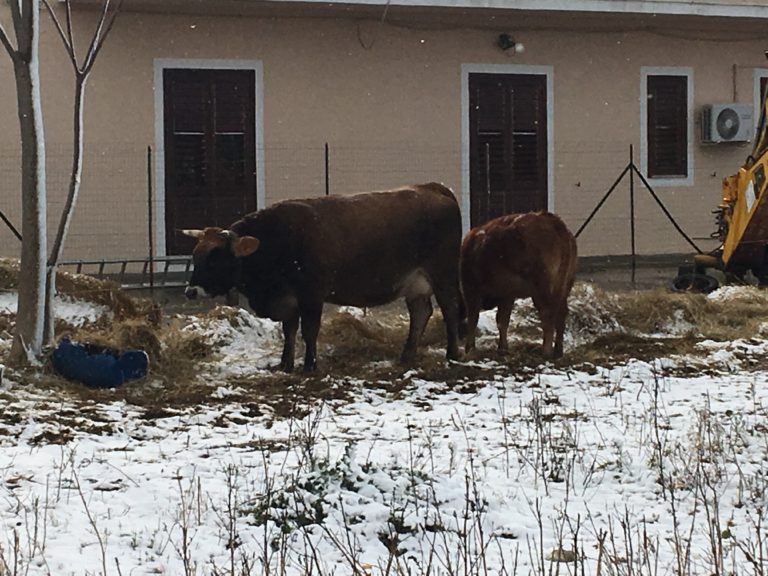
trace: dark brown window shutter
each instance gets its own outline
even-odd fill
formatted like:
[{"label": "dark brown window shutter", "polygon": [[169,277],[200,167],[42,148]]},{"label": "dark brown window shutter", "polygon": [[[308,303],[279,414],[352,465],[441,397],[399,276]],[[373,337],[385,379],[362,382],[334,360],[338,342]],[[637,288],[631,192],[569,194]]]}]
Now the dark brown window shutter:
[{"label": "dark brown window shutter", "polygon": [[648,177],[686,177],[688,173],[687,159],[688,155],[688,141],[687,76],[648,75],[647,80],[647,126],[648,148]]}]

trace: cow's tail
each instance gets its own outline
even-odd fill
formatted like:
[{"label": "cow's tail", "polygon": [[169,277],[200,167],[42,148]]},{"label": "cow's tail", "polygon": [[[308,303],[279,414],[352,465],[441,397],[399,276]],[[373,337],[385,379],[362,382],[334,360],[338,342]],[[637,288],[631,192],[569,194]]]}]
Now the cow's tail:
[{"label": "cow's tail", "polygon": [[559,278],[563,279],[560,285],[561,292],[560,297],[563,301],[567,299],[574,283],[578,265],[578,260],[577,245],[574,237],[570,231],[566,227],[566,232],[568,239],[567,248],[561,256],[560,271]]}]

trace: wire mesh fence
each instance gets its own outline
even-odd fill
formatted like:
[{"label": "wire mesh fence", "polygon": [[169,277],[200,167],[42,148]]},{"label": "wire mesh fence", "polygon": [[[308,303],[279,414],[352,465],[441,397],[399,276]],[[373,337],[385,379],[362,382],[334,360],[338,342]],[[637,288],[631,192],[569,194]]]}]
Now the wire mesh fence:
[{"label": "wire mesh fence", "polygon": [[[165,257],[167,236],[178,233],[166,226],[169,194],[177,194],[183,204],[183,190],[170,191],[163,180],[162,151],[153,151],[150,157],[146,146],[112,143],[103,145],[91,145],[86,149],[81,192],[63,256],[66,261],[108,262],[108,274],[119,273],[111,269],[112,261],[128,261],[124,274],[141,273],[148,258]],[[257,171],[253,193],[258,209],[282,199],[322,196],[327,193],[343,194],[392,188],[406,184],[430,181],[442,182],[457,192],[464,211],[468,211],[466,162],[461,147],[441,144],[347,142],[319,143],[295,145],[271,145],[257,151]],[[558,142],[551,151],[548,174],[550,207],[576,232],[629,162],[629,142]],[[717,246],[709,237],[714,228],[712,213],[719,201],[721,176],[737,170],[736,153],[727,158],[696,158],[691,171],[692,184],[657,188],[656,193],[683,230],[706,250]],[[579,237],[581,255],[614,255],[630,253],[630,220],[629,181],[621,183]],[[638,254],[685,253],[691,250],[640,183],[636,181],[634,211],[636,246]],[[53,238],[65,202],[72,154],[66,146],[47,146],[48,235]],[[21,232],[20,152],[14,148],[0,149],[0,212]],[[19,257],[21,245],[9,226],[0,221],[0,257]]]}]

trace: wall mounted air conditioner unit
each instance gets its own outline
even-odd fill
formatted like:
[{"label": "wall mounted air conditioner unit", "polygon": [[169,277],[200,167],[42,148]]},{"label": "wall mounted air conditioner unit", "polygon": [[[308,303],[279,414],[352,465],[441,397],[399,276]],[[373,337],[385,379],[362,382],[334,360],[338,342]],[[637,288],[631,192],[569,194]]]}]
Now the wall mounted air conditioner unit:
[{"label": "wall mounted air conditioner unit", "polygon": [[703,107],[701,117],[701,130],[702,142],[711,143],[734,142],[746,142],[751,140],[754,134],[754,113],[753,106],[749,104],[734,104],[710,104]]}]

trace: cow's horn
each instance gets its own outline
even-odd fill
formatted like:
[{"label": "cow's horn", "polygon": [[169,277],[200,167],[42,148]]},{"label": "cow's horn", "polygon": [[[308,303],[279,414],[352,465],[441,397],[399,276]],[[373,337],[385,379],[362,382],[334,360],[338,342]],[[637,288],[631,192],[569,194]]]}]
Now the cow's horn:
[{"label": "cow's horn", "polygon": [[204,235],[204,231],[203,230],[193,229],[180,229],[179,232],[187,236],[199,239],[200,238]]}]

